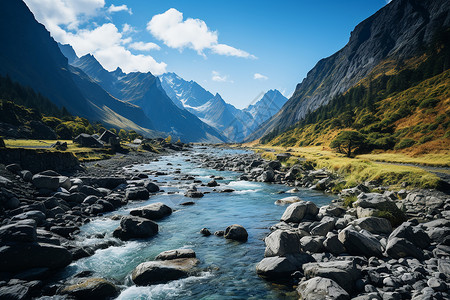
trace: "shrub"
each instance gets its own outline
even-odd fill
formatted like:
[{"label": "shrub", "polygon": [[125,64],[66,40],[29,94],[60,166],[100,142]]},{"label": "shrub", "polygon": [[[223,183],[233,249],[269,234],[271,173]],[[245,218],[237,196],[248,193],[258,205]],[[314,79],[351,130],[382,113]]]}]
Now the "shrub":
[{"label": "shrub", "polygon": [[414,145],[415,143],[415,141],[411,139],[407,138],[403,138],[405,139],[401,139],[395,146],[394,149],[402,149],[410,147]]},{"label": "shrub", "polygon": [[419,104],[419,108],[431,108],[436,106],[440,101],[439,99],[433,98],[427,98],[429,99],[425,99]]},{"label": "shrub", "polygon": [[426,135],[422,137],[418,140],[418,144],[423,144],[427,142],[432,140],[433,139],[433,135]]},{"label": "shrub", "polygon": [[344,198],[344,202],[343,203],[345,207],[352,207],[353,203],[357,201],[357,196],[348,196]]}]

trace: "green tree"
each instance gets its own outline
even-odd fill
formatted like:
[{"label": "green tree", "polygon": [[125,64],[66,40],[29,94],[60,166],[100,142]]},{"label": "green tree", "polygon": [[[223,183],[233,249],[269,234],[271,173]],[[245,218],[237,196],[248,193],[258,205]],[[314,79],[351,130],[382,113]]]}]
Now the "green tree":
[{"label": "green tree", "polygon": [[362,147],[366,145],[366,140],[364,135],[357,131],[341,131],[336,137],[330,144],[330,147],[337,150],[340,153],[344,153],[348,158],[356,151]]},{"label": "green tree", "polygon": [[119,134],[118,134],[120,139],[123,140],[127,140],[128,136],[127,132],[123,129],[120,129]]}]

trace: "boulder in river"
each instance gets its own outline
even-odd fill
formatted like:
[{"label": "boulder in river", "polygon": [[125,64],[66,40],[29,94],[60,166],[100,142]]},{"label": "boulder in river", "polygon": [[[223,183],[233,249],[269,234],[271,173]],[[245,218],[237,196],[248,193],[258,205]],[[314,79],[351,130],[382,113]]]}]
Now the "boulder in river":
[{"label": "boulder in river", "polygon": [[162,283],[186,277],[193,272],[194,268],[198,263],[198,259],[194,258],[178,258],[176,259],[159,261],[155,261],[145,262],[139,265],[133,270],[131,278],[134,283],[139,286],[143,286],[150,285],[156,283]]},{"label": "boulder in river", "polygon": [[301,201],[301,199],[297,196],[289,196],[291,197],[286,197],[275,201],[275,204],[278,205],[285,205],[295,203]]},{"label": "boulder in river", "polygon": [[287,254],[300,253],[300,236],[294,231],[290,231],[276,230],[264,239],[266,246],[264,255],[265,257],[278,256],[284,256]]},{"label": "boulder in river", "polygon": [[139,217],[131,216],[122,217],[120,222],[120,226],[113,231],[113,236],[118,238],[122,240],[128,240],[136,238],[147,238],[156,235],[158,232],[158,225],[154,222],[150,220]]},{"label": "boulder in river", "polygon": [[125,192],[127,200],[146,200],[150,197],[149,192],[146,188],[142,187],[133,187],[131,188],[127,188]]},{"label": "boulder in river", "polygon": [[194,250],[190,249],[173,249],[175,250],[170,250],[162,252],[156,256],[155,260],[171,260],[181,258],[195,258],[196,254]]},{"label": "boulder in river", "polygon": [[152,220],[156,220],[161,219],[172,214],[172,209],[168,206],[161,202],[156,202],[158,203],[153,203],[149,205],[131,210],[130,213],[133,216],[138,216],[147,219]]},{"label": "boulder in river", "polygon": [[60,294],[67,295],[76,299],[97,299],[101,300],[106,299],[110,299],[118,295],[119,290],[114,284],[102,278],[83,278],[72,284],[65,287],[61,290]]},{"label": "boulder in river", "polygon": [[192,198],[200,198],[204,196],[205,195],[201,192],[192,190],[190,190],[186,192],[184,196]]},{"label": "boulder in river", "polygon": [[313,217],[317,216],[319,210],[315,204],[311,202],[300,201],[292,204],[287,207],[280,220],[288,223],[292,222],[293,223],[300,223],[303,219],[303,218],[307,216],[309,217]]},{"label": "boulder in river", "polygon": [[297,254],[289,254],[285,257],[275,256],[271,257],[267,257],[260,261],[256,266],[256,270],[258,275],[267,279],[276,281],[279,280],[283,280],[290,277],[291,274],[296,271],[301,269],[303,264],[314,261],[313,257],[307,254],[303,253],[299,253]]},{"label": "boulder in river", "polygon": [[230,239],[238,241],[243,241],[243,242],[247,241],[248,237],[248,234],[246,230],[243,226],[235,224],[227,227],[225,231],[224,236],[226,239]]},{"label": "boulder in river", "polygon": [[372,233],[379,234],[388,234],[392,232],[392,228],[391,224],[388,220],[384,218],[372,217],[367,217],[363,218],[360,218],[352,222],[353,223],[351,224],[357,228],[366,230]]}]

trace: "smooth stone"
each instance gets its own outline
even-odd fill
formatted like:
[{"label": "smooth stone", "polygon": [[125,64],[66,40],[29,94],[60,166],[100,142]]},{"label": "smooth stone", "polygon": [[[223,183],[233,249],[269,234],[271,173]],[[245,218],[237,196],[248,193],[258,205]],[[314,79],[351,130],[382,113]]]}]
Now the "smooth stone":
[{"label": "smooth stone", "polygon": [[158,203],[153,203],[149,205],[135,209],[134,209],[130,211],[130,215],[134,216],[138,216],[147,219],[152,220],[156,220],[161,219],[172,214],[172,209],[168,206],[161,202],[156,202]]},{"label": "smooth stone", "polygon": [[150,220],[138,217],[132,216],[121,217],[120,226],[113,232],[113,236],[125,241],[128,240],[138,238],[147,238],[156,235],[158,232],[158,224]]},{"label": "smooth stone", "polygon": [[247,241],[248,237],[248,234],[246,230],[243,226],[236,224],[235,224],[227,227],[225,231],[224,236],[226,239],[230,239],[243,242]]},{"label": "smooth stone", "polygon": [[110,299],[118,295],[119,289],[115,285],[108,281],[102,278],[89,278],[85,279],[83,278],[76,283],[65,287],[61,290],[60,294],[67,295],[76,299],[100,299],[98,300],[106,299]]},{"label": "smooth stone", "polygon": [[346,300],[351,298],[348,293],[334,281],[328,278],[316,277],[303,282],[298,286],[297,291],[300,296],[302,300],[319,300],[323,299],[338,300]]},{"label": "smooth stone", "polygon": [[276,256],[284,256],[287,254],[300,253],[300,236],[294,231],[290,231],[276,230],[264,239],[266,246],[264,255],[265,257]]}]

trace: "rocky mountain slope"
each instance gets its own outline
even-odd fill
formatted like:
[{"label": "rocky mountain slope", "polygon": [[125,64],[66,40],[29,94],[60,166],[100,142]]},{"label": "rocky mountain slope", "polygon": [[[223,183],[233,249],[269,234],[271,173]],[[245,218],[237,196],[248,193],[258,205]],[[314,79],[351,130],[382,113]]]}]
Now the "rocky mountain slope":
[{"label": "rocky mountain slope", "polygon": [[230,141],[239,142],[254,131],[260,124],[268,119],[278,111],[287,100],[278,90],[272,90],[268,92],[256,103],[244,109],[238,109],[230,104],[225,102],[219,94],[214,95],[194,81],[187,81],[174,73],[167,73],[160,76],[162,86],[168,95],[176,105],[187,110],[198,117],[203,121],[225,135]]},{"label": "rocky mountain slope", "polygon": [[257,139],[274,130],[281,132],[287,127],[294,124],[305,117],[308,113],[329,102],[334,96],[344,93],[363,79],[377,66],[384,60],[389,59],[397,61],[403,61],[416,55],[423,47],[431,42],[436,31],[440,28],[449,27],[450,19],[448,12],[449,6],[446,0],[394,0],[355,27],[346,46],[328,58],[320,60],[307,76],[297,87],[293,95],[282,109],[272,118],[257,130],[248,140]]},{"label": "rocky mountain slope", "polygon": [[[126,74],[119,68],[112,72],[105,70],[94,56],[88,54],[78,59],[74,59],[72,63],[73,67],[82,70],[97,84],[107,92],[116,98],[137,106],[141,108],[146,116],[151,120],[157,130],[180,138],[184,141],[203,142],[223,142],[228,140],[213,128],[204,123],[194,115],[183,109],[176,106],[161,87],[160,79],[149,73],[134,72]],[[70,50],[65,52],[70,54]]]},{"label": "rocky mountain slope", "polygon": [[[67,59],[61,52],[56,43],[42,24],[38,23],[26,5],[21,1],[6,0],[0,2],[0,39],[2,43],[0,50],[0,75],[9,75],[11,79],[31,88],[48,98],[60,108],[64,107],[72,114],[88,118],[93,121],[101,121],[107,125],[137,131],[149,136],[153,136],[157,133],[153,129],[152,122],[145,116],[140,108],[134,105],[120,101],[103,92],[87,77],[78,70],[69,67]],[[87,90],[81,89],[80,85]]]}]

